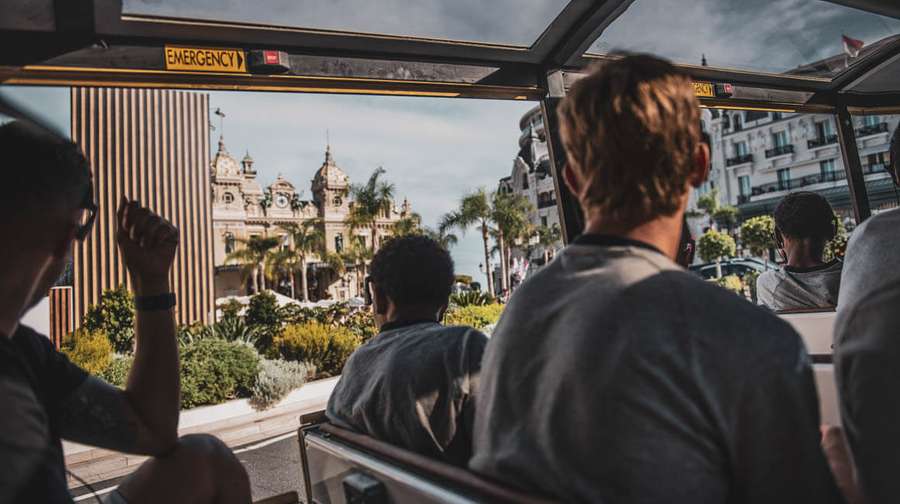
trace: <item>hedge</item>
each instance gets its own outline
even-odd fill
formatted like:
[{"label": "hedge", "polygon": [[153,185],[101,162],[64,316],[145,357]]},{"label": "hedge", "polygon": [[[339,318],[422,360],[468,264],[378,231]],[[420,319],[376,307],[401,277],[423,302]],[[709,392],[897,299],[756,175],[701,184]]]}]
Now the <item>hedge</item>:
[{"label": "hedge", "polygon": [[287,360],[302,362],[306,362],[314,366],[318,372],[317,377],[323,377],[334,376],[340,374],[347,359],[350,355],[361,343],[361,338],[346,328],[330,326],[317,322],[310,322],[298,324],[288,324],[274,340],[271,356],[279,356]]},{"label": "hedge", "polygon": [[254,347],[238,342],[231,342],[217,338],[207,338],[194,341],[183,346],[181,350],[181,377],[182,409],[209,404],[216,404],[239,397],[248,397],[255,383],[260,364],[260,358]]}]

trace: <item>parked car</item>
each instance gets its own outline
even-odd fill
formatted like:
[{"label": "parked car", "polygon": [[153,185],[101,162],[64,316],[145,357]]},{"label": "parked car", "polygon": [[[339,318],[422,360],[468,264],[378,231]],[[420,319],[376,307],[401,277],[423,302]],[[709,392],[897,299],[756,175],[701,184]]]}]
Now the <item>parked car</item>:
[{"label": "parked car", "polygon": [[[742,278],[749,273],[761,273],[769,269],[773,269],[777,268],[777,264],[771,263],[767,264],[754,258],[735,258],[726,260],[721,262],[721,272],[723,276],[736,275]],[[688,267],[690,271],[705,279],[717,278],[717,270],[716,263],[705,263]]]}]

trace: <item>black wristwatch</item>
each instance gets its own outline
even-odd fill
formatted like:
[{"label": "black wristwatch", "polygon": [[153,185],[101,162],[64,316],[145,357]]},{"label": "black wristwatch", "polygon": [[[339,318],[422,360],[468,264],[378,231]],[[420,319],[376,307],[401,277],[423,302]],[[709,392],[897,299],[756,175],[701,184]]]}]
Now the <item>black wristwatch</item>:
[{"label": "black wristwatch", "polygon": [[136,310],[141,311],[160,311],[172,309],[176,304],[176,297],[174,293],[170,292],[162,294],[150,296],[135,296],[134,302]]}]

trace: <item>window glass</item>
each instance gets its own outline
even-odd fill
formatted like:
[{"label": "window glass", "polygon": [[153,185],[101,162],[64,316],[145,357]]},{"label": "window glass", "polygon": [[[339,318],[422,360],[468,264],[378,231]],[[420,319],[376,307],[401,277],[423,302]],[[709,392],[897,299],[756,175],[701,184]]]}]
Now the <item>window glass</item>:
[{"label": "window glass", "polygon": [[398,36],[443,39],[526,46],[530,46],[567,4],[569,0],[493,0],[486,2],[479,0],[381,0],[377,1],[355,0],[268,0],[262,8],[257,2],[223,2],[216,0],[123,0],[123,13],[127,15],[157,16],[184,19],[259,24],[332,31],[381,34]]},{"label": "window glass", "polygon": [[864,175],[870,207],[874,214],[900,206],[900,196],[887,171],[890,161],[890,144],[891,136],[900,122],[900,115],[894,114],[876,114],[864,115],[860,114],[852,117],[862,170]]},{"label": "window glass", "polygon": [[[280,332],[282,315],[288,324],[319,323],[347,328],[344,340],[359,343],[375,335],[374,321],[362,310],[364,279],[370,271],[372,255],[388,237],[408,233],[429,233],[448,247],[458,275],[454,291],[488,291],[493,297],[514,289],[552,258],[562,245],[559,212],[540,107],[530,102],[397,97],[108,88],[42,89],[1,87],[0,93],[41,112],[82,148],[91,163],[99,214],[85,242],[76,244],[70,285],[73,318],[79,323],[106,291],[128,283],[127,273],[115,251],[114,208],[124,193],[152,207],[183,231],[173,270],[180,341],[190,346],[203,335],[239,330],[227,337],[247,355],[243,342],[266,330],[273,336]],[[247,462],[256,500],[293,490],[298,467],[295,437],[268,448],[247,448],[241,460],[276,460],[280,472],[272,476],[272,465]],[[182,380],[184,407],[197,407],[248,396],[257,378],[244,373],[224,389],[201,375]],[[489,221],[488,233],[481,233],[479,205],[466,205],[472,225],[441,226],[469,197],[493,207],[487,218],[502,214],[509,222]],[[488,332],[504,308],[493,302],[476,316],[455,306],[446,315],[451,324],[479,319],[478,328]],[[339,374],[348,349],[340,356],[319,357],[309,381]],[[300,397],[324,403],[331,386],[303,387]],[[268,358],[292,358],[282,347],[257,341],[260,353]],[[226,324],[222,319],[233,310],[244,311],[255,298],[253,316]],[[210,353],[182,352],[183,372],[206,368],[190,359]],[[48,315],[37,329],[50,334]],[[277,402],[285,396],[256,398]],[[297,117],[316,117],[316,121],[297,121]],[[518,186],[523,177],[530,181],[527,188]],[[102,489],[116,483],[97,481]],[[503,186],[509,193],[495,197]]]},{"label": "window glass", "polygon": [[647,52],[667,57],[678,63],[738,69],[819,78],[830,78],[861,61],[891,42],[892,37],[900,33],[900,20],[825,1],[717,0],[637,0],[605,30],[589,49],[588,53],[607,54],[616,50]]}]

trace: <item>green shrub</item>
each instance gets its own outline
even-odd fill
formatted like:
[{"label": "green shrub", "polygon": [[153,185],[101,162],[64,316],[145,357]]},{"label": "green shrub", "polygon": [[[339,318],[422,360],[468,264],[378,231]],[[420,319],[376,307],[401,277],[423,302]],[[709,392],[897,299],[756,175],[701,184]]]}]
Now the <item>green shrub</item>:
[{"label": "green shrub", "polygon": [[104,331],[116,352],[123,353],[129,353],[133,351],[134,328],[134,306],[133,295],[122,285],[115,289],[103,292],[98,304],[89,307],[85,315],[84,328],[90,331]]},{"label": "green shrub", "polygon": [[767,258],[770,250],[776,246],[774,239],[774,218],[768,214],[747,219],[740,227],[740,235],[742,243],[753,254],[757,256]]},{"label": "green shrub", "polygon": [[335,303],[326,307],[302,307],[295,305],[288,305],[279,309],[279,316],[285,325],[310,323],[315,322],[332,327],[345,327],[358,336],[362,342],[368,341],[379,332],[371,312],[367,307],[350,307],[348,303]]},{"label": "green shrub", "polygon": [[276,404],[293,390],[301,386],[306,382],[308,375],[314,374],[306,363],[277,360],[261,359],[259,373],[253,387],[250,402],[253,407],[258,410],[268,409]]},{"label": "green shrub", "polygon": [[110,364],[113,358],[113,347],[105,333],[100,330],[92,331],[82,328],[67,336],[63,344],[62,350],[72,362],[91,374],[96,375],[104,371]]},{"label": "green shrub", "polygon": [[704,261],[709,262],[718,261],[722,258],[734,256],[736,249],[736,245],[734,239],[726,233],[711,229],[699,238],[697,245],[697,250],[700,256]]},{"label": "green shrub", "polygon": [[346,360],[350,355],[361,343],[360,338],[348,329],[340,326],[335,327],[316,322],[289,325],[274,339],[272,354],[276,354],[287,360],[306,362],[316,367],[319,377],[333,376],[340,373]]},{"label": "green shrub", "polygon": [[183,346],[181,354],[181,373],[182,407],[187,408],[209,404],[217,404],[238,397],[248,397],[258,374],[260,357],[254,347],[238,342],[231,342],[218,338],[201,338],[193,341]]},{"label": "green shrub", "polygon": [[749,293],[749,299],[755,304],[757,303],[758,299],[756,284],[757,280],[760,275],[760,272],[747,272],[741,279],[744,285],[745,291]]},{"label": "green shrub", "polygon": [[231,299],[226,302],[218,306],[223,318],[229,317],[230,316],[239,317],[241,312],[244,308],[242,304],[235,299]]},{"label": "green shrub", "polygon": [[444,316],[444,323],[447,325],[454,325],[469,326],[481,330],[485,329],[494,324],[498,321],[505,306],[497,303],[492,305],[478,306],[473,305],[462,307],[451,307]]},{"label": "green shrub", "polygon": [[741,278],[736,275],[729,275],[713,280],[716,284],[726,289],[739,294],[743,294],[743,283],[741,280]]},{"label": "green shrub", "polygon": [[372,312],[367,308],[361,308],[353,311],[349,314],[344,322],[344,326],[359,337],[361,342],[367,342],[380,332],[376,324]]},{"label": "green shrub", "polygon": [[263,292],[252,296],[245,317],[246,324],[252,328],[256,334],[256,347],[262,352],[266,352],[271,346],[273,338],[280,332],[282,325],[282,321],[279,314],[279,310],[275,296],[267,292]]},{"label": "green shrub", "polygon": [[471,305],[482,306],[496,303],[495,302],[494,298],[488,294],[478,291],[469,291],[451,295],[450,300],[451,304],[461,307],[469,306]]},{"label": "green shrub", "polygon": [[133,363],[133,357],[129,355],[114,354],[110,363],[98,376],[114,386],[124,388],[126,384],[128,375]]}]

